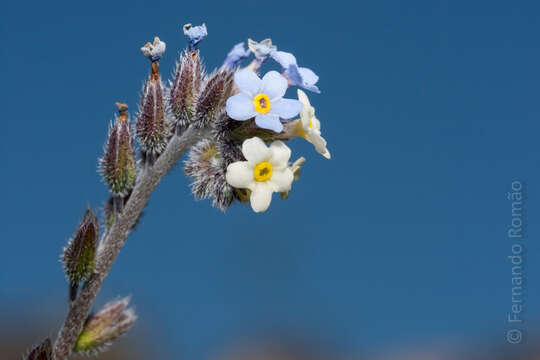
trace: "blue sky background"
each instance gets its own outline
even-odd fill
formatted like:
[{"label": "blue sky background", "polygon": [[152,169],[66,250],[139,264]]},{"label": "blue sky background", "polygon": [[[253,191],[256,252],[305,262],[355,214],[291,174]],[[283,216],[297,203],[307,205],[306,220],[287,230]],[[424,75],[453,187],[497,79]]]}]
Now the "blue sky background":
[{"label": "blue sky background", "polygon": [[19,314],[49,314],[60,325],[67,288],[57,257],[88,204],[98,209],[108,193],[95,170],[116,101],[125,101],[135,110],[143,80],[150,69],[138,49],[157,34],[169,46],[160,68],[167,76],[186,40],[180,30],[181,24],[206,22],[210,34],[200,48],[208,69],[219,66],[232,46],[242,40],[271,37],[281,50],[295,53],[300,63],[318,72],[322,94],[311,96],[333,156],[330,162],[315,152],[311,145],[299,140],[292,141],[293,157],[306,156],[307,163],[287,202],[276,199],[263,216],[237,204],[224,215],[205,201],[195,202],[180,166],[164,179],[148,205],[142,226],[130,237],[96,303],[102,304],[114,296],[132,294],[140,317],[139,326],[149,328],[155,342],[160,341],[163,355],[178,347],[185,358],[204,359],[214,347],[244,334],[280,331],[303,334],[349,352],[378,351],[387,347],[443,339],[464,340],[489,338],[504,345],[505,319],[511,305],[510,263],[511,243],[505,236],[512,217],[506,194],[515,178],[527,183],[527,327],[534,328],[540,318],[538,218],[539,146],[540,47],[538,42],[540,5],[532,1],[385,1],[357,2],[337,0],[329,2],[92,1],[12,2],[4,5],[1,16],[2,40],[2,128],[0,136],[2,207],[1,206],[0,305],[7,317]]}]

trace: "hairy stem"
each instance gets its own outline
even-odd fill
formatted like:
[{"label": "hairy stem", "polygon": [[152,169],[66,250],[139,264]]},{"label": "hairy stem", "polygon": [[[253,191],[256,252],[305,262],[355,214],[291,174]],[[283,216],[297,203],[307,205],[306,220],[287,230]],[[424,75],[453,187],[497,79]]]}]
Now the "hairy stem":
[{"label": "hairy stem", "polygon": [[139,177],[127,203],[120,214],[115,215],[115,221],[100,243],[97,256],[95,271],[83,286],[76,300],[70,303],[67,315],[54,346],[54,360],[66,360],[71,353],[75,343],[82,330],[85,321],[93,303],[101,287],[124,243],[151,195],[164,175],[170,170],[185,151],[198,140],[206,136],[208,129],[197,129],[190,127],[180,136],[174,136],[169,143],[166,150],[155,162],[153,167],[146,169]]}]

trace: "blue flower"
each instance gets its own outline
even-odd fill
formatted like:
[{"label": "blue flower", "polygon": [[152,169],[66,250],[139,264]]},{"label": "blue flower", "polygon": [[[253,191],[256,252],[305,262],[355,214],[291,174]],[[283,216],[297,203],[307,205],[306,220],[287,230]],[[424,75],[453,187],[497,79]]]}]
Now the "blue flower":
[{"label": "blue flower", "polygon": [[239,66],[240,62],[250,56],[250,51],[244,48],[244,41],[235,45],[228,54],[222,66],[223,67],[229,70]]},{"label": "blue flower", "polygon": [[199,26],[192,26],[192,24],[184,24],[183,29],[184,34],[188,37],[189,46],[190,50],[195,50],[199,42],[201,42],[208,35],[206,26],[203,22],[203,24]]},{"label": "blue flower", "polygon": [[281,65],[288,80],[290,85],[297,86],[316,93],[320,93],[320,91],[315,84],[318,82],[319,78],[311,69],[303,67],[298,67],[296,59],[293,54],[281,51],[273,51],[269,55]]},{"label": "blue flower", "polygon": [[258,127],[272,130],[278,133],[282,131],[283,126],[279,118],[290,119],[298,115],[303,107],[302,103],[297,100],[283,98],[288,87],[287,81],[282,75],[275,71],[270,71],[261,80],[251,69],[244,69],[236,72],[234,76],[234,81],[236,86],[241,92],[229,98],[226,104],[226,110],[229,117],[235,120],[244,121],[255,117],[255,122]]}]

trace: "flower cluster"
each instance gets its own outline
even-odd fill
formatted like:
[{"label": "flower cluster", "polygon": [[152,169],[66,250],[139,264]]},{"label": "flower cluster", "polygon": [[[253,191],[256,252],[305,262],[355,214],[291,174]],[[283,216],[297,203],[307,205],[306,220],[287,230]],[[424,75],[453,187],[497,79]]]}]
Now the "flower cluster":
[{"label": "flower cluster", "polygon": [[[279,50],[270,38],[258,42],[248,38],[247,49],[244,42],[237,43],[226,56],[222,66],[208,74],[204,69],[198,47],[208,34],[206,24],[195,26],[188,24],[182,28],[187,38],[187,48],[181,52],[172,79],[166,84],[162,81],[159,69],[160,59],[165,55],[166,43],[156,37],[141,48],[142,54],[150,60],[151,72],[144,84],[134,128],[130,127],[126,104],[119,105],[119,115],[111,129],[101,164],[101,170],[113,196],[106,207],[108,223],[114,221],[114,214],[120,212],[137,182],[138,176],[151,168],[174,137],[180,136],[191,127],[207,131],[191,148],[183,169],[191,179],[191,189],[197,199],[210,198],[216,207],[225,210],[234,202],[249,203],[255,212],[263,212],[269,207],[274,191],[282,194],[281,198],[287,198],[293,182],[298,178],[300,163],[290,164],[291,151],[284,142],[300,136],[313,144],[317,152],[329,159],[330,155],[321,132],[321,125],[306,94],[298,88],[297,99],[286,97],[286,91],[293,85],[319,94],[318,77],[310,68],[299,67],[293,54]],[[261,65],[270,60],[278,69],[259,75]],[[253,54],[253,60],[245,66],[241,64]]]}]

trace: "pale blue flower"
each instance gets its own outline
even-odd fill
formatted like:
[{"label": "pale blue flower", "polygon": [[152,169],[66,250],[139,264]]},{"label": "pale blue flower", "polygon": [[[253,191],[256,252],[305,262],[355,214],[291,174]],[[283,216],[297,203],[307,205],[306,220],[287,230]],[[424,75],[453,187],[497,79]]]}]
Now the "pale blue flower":
[{"label": "pale blue flower", "polygon": [[248,39],[248,48],[255,56],[259,61],[263,62],[269,57],[271,53],[277,50],[277,47],[274,45],[272,45],[272,40],[268,38],[261,41],[262,42],[257,42],[251,39]]},{"label": "pale blue flower", "polygon": [[234,81],[236,86],[241,92],[229,98],[226,104],[226,110],[229,117],[235,120],[244,121],[255,117],[255,122],[258,127],[272,130],[279,133],[283,130],[283,126],[279,119],[290,119],[298,115],[303,107],[302,103],[297,100],[283,98],[288,87],[287,80],[282,75],[275,71],[270,71],[261,79],[251,69],[244,69],[236,72],[234,76]]},{"label": "pale blue flower", "polygon": [[206,25],[204,24],[197,26],[192,26],[192,24],[185,24],[183,27],[184,34],[188,37],[189,46],[190,50],[195,50],[199,42],[201,42],[208,35]]},{"label": "pale blue flower", "polygon": [[297,86],[316,93],[320,93],[320,91],[315,84],[318,82],[319,78],[311,69],[298,66],[296,59],[293,54],[281,51],[273,51],[269,55],[282,66],[284,73],[288,80],[290,85]]},{"label": "pale blue flower", "polygon": [[244,42],[242,42],[235,45],[228,54],[222,66],[223,67],[230,70],[238,66],[242,60],[246,59],[250,55],[250,51],[245,49]]}]

